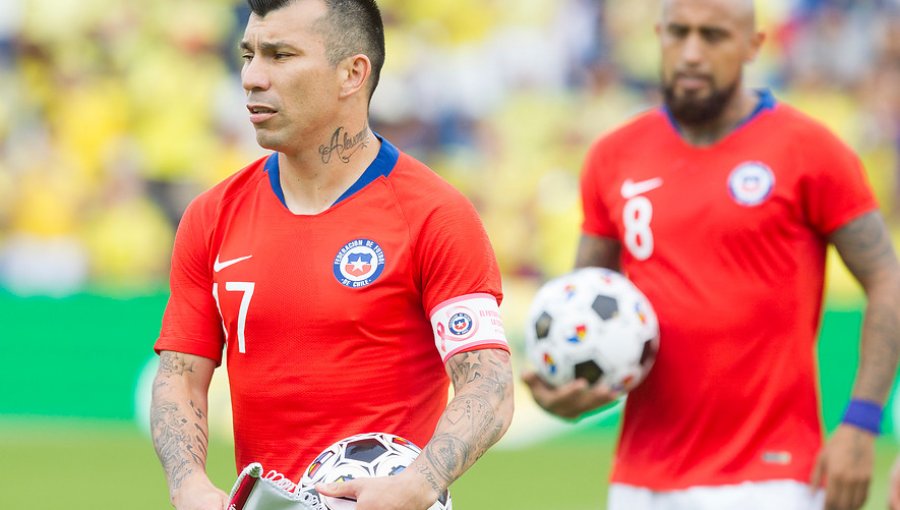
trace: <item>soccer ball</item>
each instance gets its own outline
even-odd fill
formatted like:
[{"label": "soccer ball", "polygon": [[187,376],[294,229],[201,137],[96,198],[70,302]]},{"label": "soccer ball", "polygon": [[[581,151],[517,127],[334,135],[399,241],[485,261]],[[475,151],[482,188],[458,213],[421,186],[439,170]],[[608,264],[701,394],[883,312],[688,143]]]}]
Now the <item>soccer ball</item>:
[{"label": "soccer ball", "polygon": [[612,270],[594,267],[579,269],[547,282],[540,288],[533,301],[526,330],[526,353],[541,377],[551,386],[559,386],[581,377],[591,384],[601,381],[617,392],[626,392],[636,387],[652,366],[658,349],[659,329],[656,315],[648,300],[626,277]]},{"label": "soccer ball", "polygon": [[[410,441],[395,435],[384,433],[364,433],[341,440],[328,447],[306,468],[300,482],[301,491],[314,492],[314,484],[340,482],[358,478],[388,476],[392,476],[401,472],[412,463],[421,452],[420,448]],[[316,494],[326,509],[332,510],[355,510],[355,502]],[[427,510],[453,510],[449,491],[445,491],[435,504]]]}]

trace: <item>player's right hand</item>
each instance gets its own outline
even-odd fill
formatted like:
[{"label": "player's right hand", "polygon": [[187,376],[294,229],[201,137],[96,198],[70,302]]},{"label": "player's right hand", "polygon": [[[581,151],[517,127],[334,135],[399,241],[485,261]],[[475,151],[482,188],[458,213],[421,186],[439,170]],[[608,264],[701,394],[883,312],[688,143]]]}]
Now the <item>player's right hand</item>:
[{"label": "player's right hand", "polygon": [[616,400],[621,394],[612,390],[606,385],[598,383],[592,386],[588,384],[586,380],[578,378],[571,382],[559,387],[550,386],[533,371],[527,371],[522,374],[522,379],[528,386],[536,403],[545,410],[560,417],[571,419],[577,418],[583,414],[606,405]]},{"label": "player's right hand", "polygon": [[215,487],[205,476],[201,479],[187,481],[187,479],[178,491],[173,493],[171,499],[173,506],[178,510],[225,510],[228,500],[228,496],[225,492]]},{"label": "player's right hand", "polygon": [[[401,473],[391,476],[353,479],[341,482],[326,484],[321,483],[314,486],[324,501],[328,498],[345,498],[357,502],[351,507],[356,509],[397,510],[426,509],[431,507],[438,498],[438,494],[434,489],[416,469],[404,469]],[[343,505],[339,508],[349,508]],[[338,506],[329,506],[330,509]]]}]

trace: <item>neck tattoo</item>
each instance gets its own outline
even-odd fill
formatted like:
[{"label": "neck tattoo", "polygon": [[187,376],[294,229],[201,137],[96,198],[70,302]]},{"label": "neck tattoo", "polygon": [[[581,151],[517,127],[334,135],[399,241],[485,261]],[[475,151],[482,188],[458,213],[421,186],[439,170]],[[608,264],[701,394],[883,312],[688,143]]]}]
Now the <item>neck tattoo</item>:
[{"label": "neck tattoo", "polygon": [[329,144],[319,146],[319,152],[323,163],[328,164],[335,153],[343,163],[348,163],[351,157],[362,148],[367,147],[369,143],[368,130],[367,125],[360,131],[351,137],[342,125],[334,131]]}]

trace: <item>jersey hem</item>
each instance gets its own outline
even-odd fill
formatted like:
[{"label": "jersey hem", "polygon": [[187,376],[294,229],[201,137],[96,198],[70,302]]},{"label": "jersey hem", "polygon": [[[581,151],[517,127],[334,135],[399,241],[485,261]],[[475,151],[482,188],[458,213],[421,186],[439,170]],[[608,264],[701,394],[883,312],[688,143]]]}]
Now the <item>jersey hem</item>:
[{"label": "jersey hem", "polygon": [[619,240],[618,235],[615,231],[611,232],[602,232],[593,230],[582,226],[581,231],[584,234],[594,237],[598,237],[606,239],[617,241]]},{"label": "jersey hem", "polygon": [[655,492],[664,492],[679,491],[699,487],[708,487],[715,488],[742,484],[743,483],[758,483],[780,481],[792,481],[805,484],[810,483],[809,476],[803,477],[799,476],[791,477],[780,476],[776,478],[761,476],[757,477],[753,476],[731,479],[724,479],[720,481],[686,482],[650,483],[642,483],[632,480],[620,479],[614,476],[610,478],[610,484],[632,487],[649,490]]},{"label": "jersey hem", "polygon": [[862,216],[868,213],[879,210],[878,203],[868,203],[852,209],[847,213],[841,216],[840,219],[834,222],[825,229],[826,235],[830,235],[839,229]]},{"label": "jersey hem", "polygon": [[215,362],[216,366],[220,366],[222,361],[222,353],[211,348],[207,345],[196,341],[190,341],[182,339],[166,339],[160,338],[154,346],[154,350],[158,355],[162,351],[170,351],[199,356],[209,359]]}]

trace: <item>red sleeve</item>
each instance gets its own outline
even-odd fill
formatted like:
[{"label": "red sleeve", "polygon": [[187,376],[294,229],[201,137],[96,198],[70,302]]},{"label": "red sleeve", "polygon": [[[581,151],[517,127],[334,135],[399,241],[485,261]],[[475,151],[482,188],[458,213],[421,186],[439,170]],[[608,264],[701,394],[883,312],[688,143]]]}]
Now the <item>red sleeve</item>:
[{"label": "red sleeve", "polygon": [[154,347],[157,353],[164,350],[169,350],[206,357],[220,364],[224,342],[223,328],[212,290],[213,284],[210,263],[208,234],[213,227],[204,220],[199,200],[195,200],[187,209],[177,230],[173,252],[170,277],[171,294],[163,318],[160,336]]},{"label": "red sleeve", "polygon": [[866,178],[862,163],[849,147],[829,133],[824,133],[808,146],[815,148],[813,154],[808,156],[813,160],[811,164],[812,170],[803,181],[804,211],[807,219],[814,229],[822,234],[827,235],[863,214],[877,209],[878,205]]},{"label": "red sleeve", "polygon": [[[477,302],[486,298],[497,301],[495,305],[483,304],[467,316],[476,322],[486,321],[484,327],[473,330],[478,335],[449,347],[441,338],[445,338],[440,325],[435,331],[437,349],[445,362],[456,354],[476,350],[494,348],[509,351],[509,346],[504,333],[498,307],[502,299],[501,280],[497,261],[481,220],[470,202],[454,190],[447,195],[429,214],[423,225],[418,238],[415,256],[419,262],[423,307],[434,328],[437,322],[445,322],[437,316],[453,312],[453,302]],[[494,317],[482,317],[487,313]]]},{"label": "red sleeve", "polygon": [[602,199],[601,191],[604,187],[601,181],[601,173],[604,167],[598,142],[589,151],[582,170],[581,187],[583,217],[582,231],[586,234],[602,237],[617,238],[617,230],[610,217],[609,211]]},{"label": "red sleeve", "polygon": [[454,193],[430,212],[419,233],[416,251],[420,271],[424,310],[430,316],[437,306],[447,301],[465,295],[483,293],[494,295],[499,305],[502,299],[501,280],[496,258],[482,223],[474,208],[467,199]]}]

